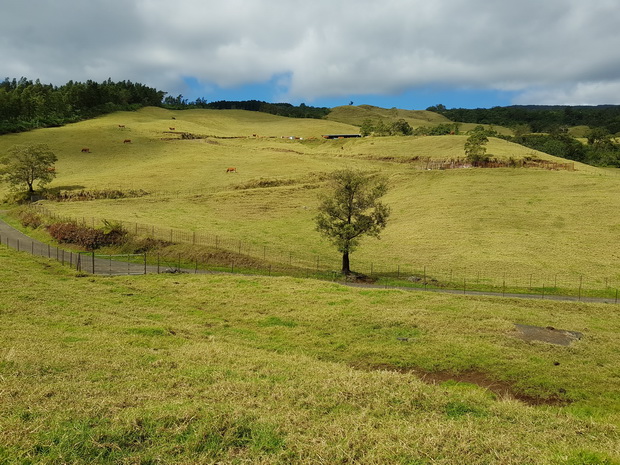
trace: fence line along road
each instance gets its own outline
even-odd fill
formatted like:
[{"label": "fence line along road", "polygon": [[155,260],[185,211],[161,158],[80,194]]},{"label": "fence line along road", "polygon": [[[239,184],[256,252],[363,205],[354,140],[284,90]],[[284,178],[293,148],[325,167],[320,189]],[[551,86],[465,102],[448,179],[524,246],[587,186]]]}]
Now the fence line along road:
[{"label": "fence line along road", "polygon": [[[77,253],[54,247],[31,238],[6,223],[0,219],[0,244],[13,249],[56,260],[77,270],[86,273],[104,275],[132,275],[154,273],[197,273],[206,274],[221,273],[207,270],[200,270],[197,266],[193,269],[184,269],[170,261],[158,261],[157,265],[148,265],[146,259],[146,254],[140,255],[96,255],[92,253]],[[466,295],[494,296],[498,297],[590,302],[595,303],[609,303],[618,304],[618,295],[614,298],[596,298],[552,295],[539,295],[490,292],[467,290],[428,288],[416,288],[355,283],[343,283],[348,286],[384,289],[395,289],[407,291],[437,292]],[[125,261],[117,260],[126,257]]]},{"label": "fence line along road", "polygon": [[186,272],[199,273],[208,273],[208,271],[195,269],[180,269],[174,264],[168,261],[161,262],[156,265],[147,265],[145,254],[137,255],[132,254],[116,256],[108,255],[96,255],[92,253],[79,253],[65,250],[36,240],[26,235],[4,222],[0,219],[0,244],[16,250],[59,261],[63,264],[84,273],[104,275],[132,275],[152,273]]}]

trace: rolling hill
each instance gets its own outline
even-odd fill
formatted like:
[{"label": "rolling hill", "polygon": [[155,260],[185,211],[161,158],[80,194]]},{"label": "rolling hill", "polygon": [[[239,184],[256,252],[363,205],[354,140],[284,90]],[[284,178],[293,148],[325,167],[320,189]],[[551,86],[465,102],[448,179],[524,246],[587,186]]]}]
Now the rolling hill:
[{"label": "rolling hill", "polygon": [[[339,257],[333,248],[314,231],[313,219],[318,193],[324,189],[323,176],[338,168],[352,167],[369,172],[383,172],[390,178],[391,188],[386,200],[394,212],[381,240],[367,240],[352,257],[352,266],[362,272],[384,269],[420,270],[425,266],[432,274],[460,272],[499,278],[507,273],[525,279],[536,274],[536,280],[549,282],[555,275],[590,276],[599,283],[616,283],[620,277],[617,265],[620,195],[620,177],[614,172],[575,163],[575,171],[554,171],[532,168],[426,170],[424,160],[462,157],[466,136],[400,137],[324,140],[321,134],[354,132],[356,127],[328,120],[293,119],[246,111],[206,110],[172,111],[149,107],[136,112],[119,113],[67,126],[0,137],[0,151],[19,143],[45,142],[56,152],[58,177],[51,186],[69,190],[118,188],[122,190],[143,189],[153,195],[139,198],[62,203],[43,202],[52,211],[78,218],[102,218],[216,234],[234,241],[244,240],[258,247],[277,248],[285,254],[294,254],[338,268]],[[493,137],[488,145],[489,153],[503,159],[535,158],[564,161]],[[182,140],[182,133],[191,133],[198,139]],[[230,174],[225,170],[233,165],[239,172]],[[80,153],[81,147],[89,147],[92,153]]]}]

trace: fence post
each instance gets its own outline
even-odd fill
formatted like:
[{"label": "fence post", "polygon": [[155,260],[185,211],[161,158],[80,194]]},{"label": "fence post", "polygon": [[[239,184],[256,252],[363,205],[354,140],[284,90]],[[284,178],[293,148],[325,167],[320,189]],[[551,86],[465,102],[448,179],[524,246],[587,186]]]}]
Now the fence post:
[{"label": "fence post", "polygon": [[94,249],[91,253],[92,263],[92,274],[95,274],[95,256]]},{"label": "fence post", "polygon": [[581,298],[582,284],[583,279],[583,275],[580,275],[580,281],[578,295],[578,299],[580,302]]},{"label": "fence post", "polygon": [[148,253],[144,252],[144,273],[146,276],[147,272],[147,254]]},{"label": "fence post", "polygon": [[157,260],[157,274],[160,274],[160,254],[158,251]]},{"label": "fence post", "polygon": [[466,294],[466,279],[464,276],[463,281],[463,293]]},{"label": "fence post", "polygon": [[618,302],[618,289],[616,289],[615,302],[616,305]]},{"label": "fence post", "polygon": [[20,242],[18,238],[17,240],[17,250],[19,253],[20,249]]}]

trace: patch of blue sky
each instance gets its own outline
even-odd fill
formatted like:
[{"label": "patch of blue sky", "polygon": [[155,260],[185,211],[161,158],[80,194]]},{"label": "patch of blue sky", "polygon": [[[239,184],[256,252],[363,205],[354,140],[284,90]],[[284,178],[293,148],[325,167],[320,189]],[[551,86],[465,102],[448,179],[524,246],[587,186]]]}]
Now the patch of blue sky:
[{"label": "patch of blue sky", "polygon": [[323,97],[313,99],[287,98],[286,76],[275,76],[267,82],[253,83],[235,87],[222,87],[215,84],[202,82],[193,77],[184,77],[185,90],[181,93],[188,101],[192,102],[199,98],[203,98],[209,102],[223,100],[235,101],[252,100],[258,100],[273,103],[287,102],[296,105],[303,103],[317,107],[332,107],[351,104],[358,105],[366,104],[386,108],[395,108],[417,110],[422,110],[441,103],[448,108],[487,108],[512,105],[519,93],[515,92],[484,89],[454,89],[420,88],[412,89],[396,95],[363,94]]}]

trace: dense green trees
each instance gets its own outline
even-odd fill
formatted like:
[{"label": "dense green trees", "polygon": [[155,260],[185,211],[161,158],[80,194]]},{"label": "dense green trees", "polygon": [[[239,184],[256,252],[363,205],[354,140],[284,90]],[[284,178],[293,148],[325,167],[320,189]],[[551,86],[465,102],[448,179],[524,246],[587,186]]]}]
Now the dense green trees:
[{"label": "dense green trees", "polygon": [[[203,99],[197,99],[193,103],[189,103],[180,96],[176,100],[174,107],[178,109],[193,108],[220,109],[233,109],[263,112],[280,116],[302,118],[312,118],[319,119],[323,118],[329,114],[330,109],[325,107],[314,107],[301,103],[298,107],[288,103],[269,103],[262,101],[255,100],[241,101],[216,101],[208,103]],[[167,99],[164,99],[164,106],[167,106]]]},{"label": "dense green trees", "polygon": [[322,196],[318,214],[316,218],[316,229],[330,240],[342,254],[342,274],[351,274],[349,256],[357,247],[361,238],[366,235],[377,237],[385,227],[391,210],[379,200],[388,191],[387,180],[381,177],[369,177],[358,171],[347,169],[334,172],[331,177],[331,191],[326,195]]},{"label": "dense green trees", "polygon": [[413,129],[407,121],[402,118],[392,122],[387,122],[382,120],[374,121],[367,119],[363,121],[359,131],[362,136],[374,135],[379,136],[402,135],[413,135]]},{"label": "dense green trees", "polygon": [[426,109],[442,114],[453,121],[481,124],[491,124],[508,127],[513,127],[518,124],[528,124],[532,132],[539,133],[543,132],[547,133],[552,132],[554,128],[585,125],[585,126],[605,128],[610,134],[620,133],[620,105],[584,106],[515,106],[469,109],[460,108],[448,109],[443,105],[436,105]]},{"label": "dense green trees", "polygon": [[120,110],[133,110],[145,105],[160,105],[165,92],[129,81],[113,82],[109,79],[101,83],[89,80],[84,83],[71,81],[59,87],[23,78],[18,80],[6,78],[0,85],[0,134],[11,132],[18,132],[41,127],[56,126]]}]

